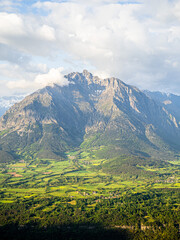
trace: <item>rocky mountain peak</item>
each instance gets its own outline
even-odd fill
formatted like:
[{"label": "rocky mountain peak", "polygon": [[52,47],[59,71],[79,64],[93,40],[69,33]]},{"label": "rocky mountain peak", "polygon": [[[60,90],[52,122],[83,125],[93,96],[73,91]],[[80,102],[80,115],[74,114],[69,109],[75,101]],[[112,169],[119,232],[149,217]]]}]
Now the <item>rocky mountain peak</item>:
[{"label": "rocky mountain peak", "polygon": [[92,74],[86,70],[85,69],[82,73],[76,72],[71,73],[65,76],[67,78],[68,78],[69,81],[72,81],[77,84],[83,84],[88,85],[93,83],[93,78],[94,78]]},{"label": "rocky mountain peak", "polygon": [[83,83],[89,85],[93,84],[103,86],[110,88],[112,88],[116,89],[121,86],[129,86],[117,78],[114,77],[108,78],[103,79],[98,77],[99,76],[95,76],[91,73],[84,69],[82,73],[76,72],[70,74],[66,76],[70,81],[70,79],[72,80],[76,83]]},{"label": "rocky mountain peak", "polygon": [[92,79],[93,77],[92,73],[88,72],[88,70],[83,70],[82,75],[87,79]]},{"label": "rocky mountain peak", "polygon": [[57,158],[64,155],[64,152],[74,147],[79,147],[83,144],[87,144],[91,147],[104,146],[115,149],[120,149],[121,153],[129,151],[134,152],[138,151],[153,154],[162,148],[168,151],[176,144],[178,149],[180,148],[178,144],[180,141],[180,130],[176,118],[160,105],[148,97],[137,88],[126,84],[115,77],[103,79],[93,75],[86,70],[81,73],[75,72],[64,76],[72,83],[67,86],[61,87],[57,85],[46,87],[26,97],[24,100],[10,108],[0,120],[0,147],[4,152],[8,148],[8,152],[27,151],[31,151],[35,148],[36,155],[40,157],[48,157]]}]

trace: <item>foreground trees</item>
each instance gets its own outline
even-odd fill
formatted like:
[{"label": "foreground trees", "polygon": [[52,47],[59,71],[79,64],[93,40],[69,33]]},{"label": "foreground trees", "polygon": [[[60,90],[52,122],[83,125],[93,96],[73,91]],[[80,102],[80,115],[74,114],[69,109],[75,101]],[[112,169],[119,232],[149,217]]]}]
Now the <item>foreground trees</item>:
[{"label": "foreground trees", "polygon": [[[33,234],[46,234],[46,237],[53,231],[55,235],[55,239],[59,239],[58,236],[64,234],[62,239],[82,239],[81,236],[86,233],[94,239],[103,239],[101,238],[94,238],[94,231],[103,236],[110,234],[110,233],[117,237],[121,235],[121,239],[164,239],[175,240],[179,238],[180,213],[179,200],[179,190],[152,190],[144,193],[128,194],[124,196],[112,199],[103,199],[103,196],[79,199],[51,197],[39,198],[36,196],[26,199],[18,200],[13,203],[0,204],[0,228],[1,236],[4,236],[4,239],[9,239],[17,231],[17,236],[21,236],[21,233],[27,234],[29,230]],[[69,237],[73,231],[74,232],[74,236]],[[44,238],[48,239],[52,238]]]}]

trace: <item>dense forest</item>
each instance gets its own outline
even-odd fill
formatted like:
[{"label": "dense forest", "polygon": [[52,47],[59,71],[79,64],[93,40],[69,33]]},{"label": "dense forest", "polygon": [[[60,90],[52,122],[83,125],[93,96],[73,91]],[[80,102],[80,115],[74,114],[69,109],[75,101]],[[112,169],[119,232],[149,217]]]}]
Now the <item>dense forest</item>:
[{"label": "dense forest", "polygon": [[[17,199],[14,203],[0,203],[0,226],[1,239],[113,239],[155,239],[174,240],[179,239],[180,213],[180,191],[171,189],[161,189],[157,190],[148,190],[141,193],[131,194],[125,194],[119,198],[117,192],[112,193],[112,198],[107,199],[102,196],[94,197],[88,197],[80,199],[73,199],[70,197],[32,197],[22,200]],[[2,198],[3,193],[1,191]]]}]

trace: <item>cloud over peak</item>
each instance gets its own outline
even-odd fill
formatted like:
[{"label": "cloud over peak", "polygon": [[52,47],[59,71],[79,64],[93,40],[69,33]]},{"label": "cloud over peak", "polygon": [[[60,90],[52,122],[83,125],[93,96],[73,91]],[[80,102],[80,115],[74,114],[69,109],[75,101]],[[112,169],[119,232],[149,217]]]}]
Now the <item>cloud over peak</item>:
[{"label": "cloud over peak", "polygon": [[60,67],[60,68],[55,69],[55,68],[50,69],[48,73],[44,74],[38,74],[35,79],[34,82],[36,84],[42,87],[44,87],[48,85],[57,84],[60,86],[65,86],[69,84],[69,81],[65,78],[64,77],[64,76],[62,72],[64,69]]},{"label": "cloud over peak", "polygon": [[33,81],[31,81],[23,79],[16,81],[10,81],[7,83],[7,87],[10,89],[20,89],[25,90],[30,89],[28,90],[34,91],[38,89],[42,88],[46,86],[52,86],[53,84],[57,84],[60,86],[67,86],[69,83],[69,81],[65,78],[63,72],[62,74],[63,68],[59,67],[61,68],[54,68],[50,69],[47,73],[42,74],[38,74]]}]

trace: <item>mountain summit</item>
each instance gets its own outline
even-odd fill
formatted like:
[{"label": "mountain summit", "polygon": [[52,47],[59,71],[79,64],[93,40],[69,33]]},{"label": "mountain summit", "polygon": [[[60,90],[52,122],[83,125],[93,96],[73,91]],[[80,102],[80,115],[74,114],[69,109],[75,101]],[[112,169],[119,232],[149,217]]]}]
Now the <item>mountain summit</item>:
[{"label": "mountain summit", "polygon": [[23,156],[56,159],[62,159],[66,157],[65,152],[71,149],[84,148],[90,149],[95,152],[103,149],[104,157],[108,158],[122,154],[133,154],[151,157],[160,156],[166,158],[175,153],[180,151],[180,125],[174,116],[167,111],[163,106],[152,99],[135,87],[128,85],[116,78],[110,78],[102,79],[84,70],[83,73],[74,72],[65,76],[69,82],[68,86],[61,87],[57,85],[48,86],[26,97],[25,99],[11,107],[0,119],[0,157],[1,161],[16,158]]}]

